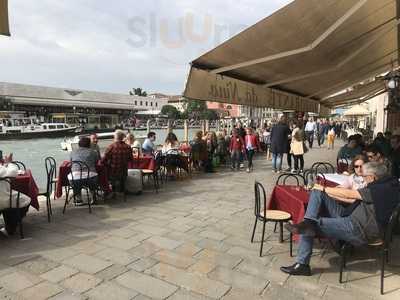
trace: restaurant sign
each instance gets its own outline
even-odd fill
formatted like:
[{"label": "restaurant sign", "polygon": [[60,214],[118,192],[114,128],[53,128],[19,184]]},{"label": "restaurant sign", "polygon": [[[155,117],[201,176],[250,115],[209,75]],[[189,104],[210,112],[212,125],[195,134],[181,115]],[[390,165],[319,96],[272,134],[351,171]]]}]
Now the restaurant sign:
[{"label": "restaurant sign", "polygon": [[263,107],[286,110],[292,110],[319,113],[319,102],[293,94],[265,87],[218,74],[212,74],[209,72],[192,67],[189,75],[184,94],[186,98],[191,99],[207,101],[228,103],[248,106]]}]

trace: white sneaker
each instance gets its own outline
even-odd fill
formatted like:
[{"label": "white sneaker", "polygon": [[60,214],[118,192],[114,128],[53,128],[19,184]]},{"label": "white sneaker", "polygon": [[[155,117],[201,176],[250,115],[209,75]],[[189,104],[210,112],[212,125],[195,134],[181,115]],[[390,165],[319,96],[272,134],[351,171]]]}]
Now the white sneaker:
[{"label": "white sneaker", "polygon": [[246,170],[247,173],[250,173],[250,169],[248,167]]}]

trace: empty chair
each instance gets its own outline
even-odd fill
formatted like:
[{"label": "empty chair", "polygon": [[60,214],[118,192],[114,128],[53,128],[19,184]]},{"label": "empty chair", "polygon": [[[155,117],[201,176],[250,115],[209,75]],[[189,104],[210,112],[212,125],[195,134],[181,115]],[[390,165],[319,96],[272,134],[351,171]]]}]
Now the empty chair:
[{"label": "empty chair", "polygon": [[47,178],[46,185],[46,190],[40,193],[39,192],[39,196],[43,196],[46,197],[46,203],[48,222],[52,221],[51,220],[52,213],[51,202],[51,195],[53,191],[54,177],[55,179],[54,175],[56,171],[56,164],[54,158],[50,157],[45,158],[46,180]]},{"label": "empty chair", "polygon": [[[254,209],[255,221],[251,239],[252,244],[253,243],[257,222],[259,221],[263,223],[262,235],[260,249],[260,258],[262,254],[264,240],[265,232],[265,226],[267,222],[275,222],[275,224],[279,223],[280,227],[280,242],[283,242],[283,223],[291,221],[291,215],[287,212],[276,210],[267,210],[268,205],[267,203],[265,190],[261,183],[255,182],[254,188],[255,194],[255,205]],[[290,254],[292,257],[292,234],[290,234]]]},{"label": "empty chair", "polygon": [[306,182],[305,177],[299,174],[288,173],[284,173],[279,176],[276,182],[276,185],[288,185],[305,186],[306,184]]}]

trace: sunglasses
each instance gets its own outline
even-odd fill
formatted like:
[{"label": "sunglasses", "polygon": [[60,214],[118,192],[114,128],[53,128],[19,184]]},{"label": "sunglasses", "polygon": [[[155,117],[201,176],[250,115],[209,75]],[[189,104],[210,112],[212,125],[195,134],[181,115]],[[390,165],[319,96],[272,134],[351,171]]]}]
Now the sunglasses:
[{"label": "sunglasses", "polygon": [[354,165],[354,168],[361,168],[363,166],[361,165]]}]

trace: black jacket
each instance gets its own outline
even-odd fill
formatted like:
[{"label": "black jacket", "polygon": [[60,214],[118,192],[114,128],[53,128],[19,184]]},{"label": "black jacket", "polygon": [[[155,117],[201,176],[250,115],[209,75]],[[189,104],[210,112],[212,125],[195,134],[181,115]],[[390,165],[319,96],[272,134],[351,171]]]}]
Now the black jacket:
[{"label": "black jacket", "polygon": [[271,133],[271,152],[280,154],[287,153],[288,151],[288,143],[289,145],[288,137],[290,134],[290,130],[289,126],[283,123],[278,123],[272,128]]}]

